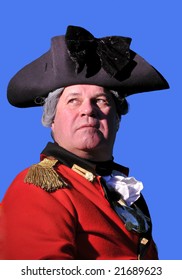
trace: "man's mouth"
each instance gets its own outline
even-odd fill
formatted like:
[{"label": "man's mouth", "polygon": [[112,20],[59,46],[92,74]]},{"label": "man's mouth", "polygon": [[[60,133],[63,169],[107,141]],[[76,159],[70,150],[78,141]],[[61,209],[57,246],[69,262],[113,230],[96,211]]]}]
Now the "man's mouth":
[{"label": "man's mouth", "polygon": [[80,126],[79,129],[88,128],[98,129],[99,127],[99,125],[97,124],[84,124]]}]

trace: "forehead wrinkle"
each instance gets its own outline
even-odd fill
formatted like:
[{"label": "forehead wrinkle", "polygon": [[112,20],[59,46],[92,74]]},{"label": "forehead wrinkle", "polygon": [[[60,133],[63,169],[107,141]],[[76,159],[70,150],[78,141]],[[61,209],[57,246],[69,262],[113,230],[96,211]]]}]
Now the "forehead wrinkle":
[{"label": "forehead wrinkle", "polygon": [[69,92],[66,94],[67,96],[74,95],[81,95],[81,92],[80,92],[72,91],[74,92]]},{"label": "forehead wrinkle", "polygon": [[[112,95],[110,93],[103,91],[102,92],[94,93],[93,92],[93,97],[91,92],[91,98],[94,97],[92,98],[102,96],[110,97]],[[81,96],[84,94],[82,92],[78,92],[74,91],[76,92],[70,92],[66,94],[66,97],[73,96]],[[87,97],[87,94],[86,95]]]}]

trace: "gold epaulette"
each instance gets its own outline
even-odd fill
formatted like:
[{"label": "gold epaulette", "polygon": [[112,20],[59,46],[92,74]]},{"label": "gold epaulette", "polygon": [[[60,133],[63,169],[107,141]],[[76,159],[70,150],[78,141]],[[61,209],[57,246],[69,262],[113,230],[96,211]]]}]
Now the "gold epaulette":
[{"label": "gold epaulette", "polygon": [[40,187],[46,191],[49,192],[53,192],[61,188],[68,186],[68,185],[60,175],[55,171],[54,167],[58,161],[58,160],[52,157],[47,157],[37,164],[32,165],[29,169],[29,170],[24,180],[25,183],[33,184]]}]

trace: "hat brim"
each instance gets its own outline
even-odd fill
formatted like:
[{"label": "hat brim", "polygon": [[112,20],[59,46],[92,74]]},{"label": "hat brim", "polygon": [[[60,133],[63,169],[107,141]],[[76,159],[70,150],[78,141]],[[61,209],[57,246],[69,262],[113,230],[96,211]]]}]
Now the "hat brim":
[{"label": "hat brim", "polygon": [[109,76],[102,67],[95,75],[86,78],[86,65],[80,73],[76,73],[74,62],[70,59],[65,42],[65,36],[57,36],[52,39],[51,47],[50,50],[37,59],[27,65],[16,74],[10,81],[8,86],[7,95],[9,102],[14,106],[24,108],[38,106],[42,105],[42,100],[46,98],[49,93],[57,88],[64,87],[76,84],[92,84],[101,86],[110,89],[117,90],[121,96],[125,97],[133,94],[145,92],[165,89],[169,88],[169,84],[161,74],[143,58],[136,53],[130,50],[131,58],[129,63],[122,70],[122,71],[113,77]]}]

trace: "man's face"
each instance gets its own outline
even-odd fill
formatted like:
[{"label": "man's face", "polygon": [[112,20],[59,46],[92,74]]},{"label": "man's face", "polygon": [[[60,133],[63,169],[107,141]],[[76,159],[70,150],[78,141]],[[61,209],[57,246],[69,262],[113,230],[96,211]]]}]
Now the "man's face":
[{"label": "man's face", "polygon": [[62,147],[78,156],[92,160],[98,161],[102,161],[111,159],[115,137],[117,132],[118,118],[114,101],[111,94],[102,87],[93,85],[73,85],[65,88],[58,102],[54,121],[52,125],[52,130],[55,141]]}]

